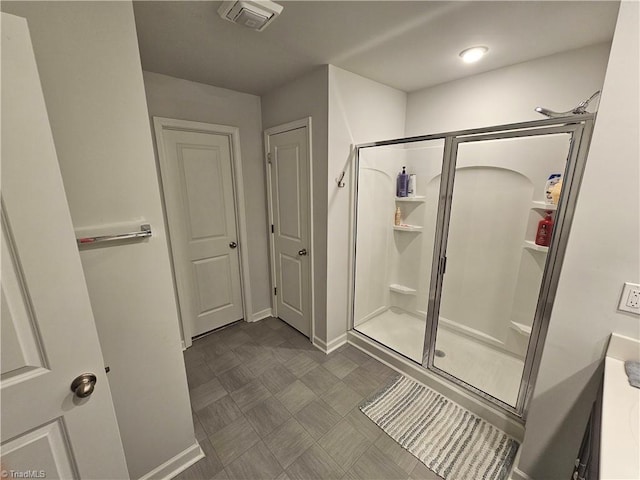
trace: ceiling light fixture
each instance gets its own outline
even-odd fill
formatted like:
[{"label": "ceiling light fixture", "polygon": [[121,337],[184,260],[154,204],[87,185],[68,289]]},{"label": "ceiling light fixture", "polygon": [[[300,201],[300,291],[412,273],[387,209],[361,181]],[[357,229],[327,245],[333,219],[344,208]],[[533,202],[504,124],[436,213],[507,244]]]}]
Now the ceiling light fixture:
[{"label": "ceiling light fixture", "polygon": [[459,55],[465,63],[472,63],[476,62],[482,58],[488,51],[488,47],[484,46],[477,46],[464,49]]}]

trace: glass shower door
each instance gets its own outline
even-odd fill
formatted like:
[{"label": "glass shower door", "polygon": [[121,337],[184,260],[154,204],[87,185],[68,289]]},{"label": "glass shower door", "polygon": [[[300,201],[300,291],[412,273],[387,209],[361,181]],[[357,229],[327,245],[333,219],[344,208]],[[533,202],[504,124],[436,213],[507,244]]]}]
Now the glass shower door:
[{"label": "glass shower door", "polygon": [[[434,389],[449,389],[449,382],[518,417],[524,417],[538,368],[593,128],[594,114],[574,116],[363,144],[356,147],[352,310],[351,325],[359,342],[364,336],[410,359],[448,382],[434,382]],[[403,168],[417,175],[416,198],[396,197],[396,176]],[[563,179],[547,197],[547,181],[550,177]],[[366,348],[380,348],[370,341]]]},{"label": "glass shower door", "polygon": [[[353,317],[355,330],[418,363],[422,364],[427,311],[440,193],[443,159],[444,139],[415,142],[400,142],[389,145],[371,146],[359,150],[357,166],[357,185],[355,265]],[[415,175],[415,191],[412,196],[397,197],[396,180],[404,166],[408,174]]]},{"label": "glass shower door", "polygon": [[515,409],[518,404],[534,321],[541,312],[539,305],[549,250],[537,236],[539,224],[545,218],[555,219],[558,205],[551,205],[544,188],[550,175],[566,175],[573,133],[556,128],[543,133],[539,130],[527,134],[507,133],[458,139],[454,141],[452,165],[456,166],[451,180],[448,222],[445,213],[443,255],[446,259],[440,274],[441,293],[433,314],[434,345],[427,361],[441,373]]}]

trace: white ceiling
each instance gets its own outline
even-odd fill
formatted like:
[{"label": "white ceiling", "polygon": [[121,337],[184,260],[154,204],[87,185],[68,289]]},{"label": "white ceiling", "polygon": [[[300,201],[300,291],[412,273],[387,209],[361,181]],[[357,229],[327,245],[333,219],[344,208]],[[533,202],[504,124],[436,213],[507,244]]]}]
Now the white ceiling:
[{"label": "white ceiling", "polygon": [[[612,40],[618,6],[618,1],[507,1],[501,2],[461,1],[279,1],[285,7],[282,13],[264,32],[256,32],[221,19],[216,13],[221,1],[135,1],[134,7],[143,69],[150,71],[235,90],[260,95],[301,75],[321,64],[331,64],[401,90],[409,92],[448,81],[559,52]],[[460,51],[472,45],[487,45],[490,53],[477,64],[465,64],[457,57]]]}]

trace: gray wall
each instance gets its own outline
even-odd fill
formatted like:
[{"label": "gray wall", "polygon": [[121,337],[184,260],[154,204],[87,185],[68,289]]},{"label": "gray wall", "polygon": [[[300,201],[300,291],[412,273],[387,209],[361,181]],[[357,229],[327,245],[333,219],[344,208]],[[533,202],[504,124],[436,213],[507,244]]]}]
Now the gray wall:
[{"label": "gray wall", "polygon": [[268,257],[268,238],[265,173],[263,157],[260,97],[159,74],[143,71],[149,115],[232,126],[240,128],[240,138],[248,239],[248,252],[250,267],[251,304],[254,317],[271,309],[270,280]]},{"label": "gray wall", "polygon": [[2,10],[27,18],[74,228],[97,227],[124,222],[140,222],[143,218],[153,226],[153,237],[148,241],[82,251],[81,258],[105,362],[112,368],[108,376],[128,467],[131,478],[139,478],[195,444],[183,358],[158,186],[132,7],[131,2],[2,2]]},{"label": "gray wall", "polygon": [[640,126],[638,106],[640,102],[640,5],[636,2],[622,2],[603,89],[603,93],[559,284],[528,420],[519,468],[535,479],[569,478],[597,387],[602,378],[602,359],[611,331],[640,340],[640,316],[616,311],[624,281],[640,283],[640,218],[637,213],[640,202]]},{"label": "gray wall", "polygon": [[311,116],[312,123],[313,199],[314,259],[315,321],[315,336],[323,341],[327,340],[326,311],[327,277],[327,186],[328,126],[328,66],[324,65],[301,77],[267,94],[262,97],[262,123],[265,130],[269,128]]}]

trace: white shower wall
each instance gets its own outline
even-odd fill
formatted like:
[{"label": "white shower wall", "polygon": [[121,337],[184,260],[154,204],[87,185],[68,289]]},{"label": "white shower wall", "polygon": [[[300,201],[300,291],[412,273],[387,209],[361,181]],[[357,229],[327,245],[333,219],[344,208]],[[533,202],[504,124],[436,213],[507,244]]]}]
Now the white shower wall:
[{"label": "white shower wall", "polygon": [[[395,173],[396,165],[404,161],[405,150],[398,148],[375,148],[362,151],[358,176],[358,213],[356,237],[356,272],[354,312],[354,322],[356,326],[383,312],[391,306],[389,286],[394,267],[397,262],[397,253],[391,247],[393,239],[393,232],[392,228],[395,209],[393,199],[395,188]],[[369,279],[364,282],[360,279]]]},{"label": "white shower wall", "polygon": [[471,332],[487,336],[497,342],[503,342],[509,329],[510,315],[526,227],[533,186],[528,178],[511,169],[479,165],[459,168],[456,172],[455,185],[447,251],[447,266],[439,315],[458,326],[464,326]]}]

